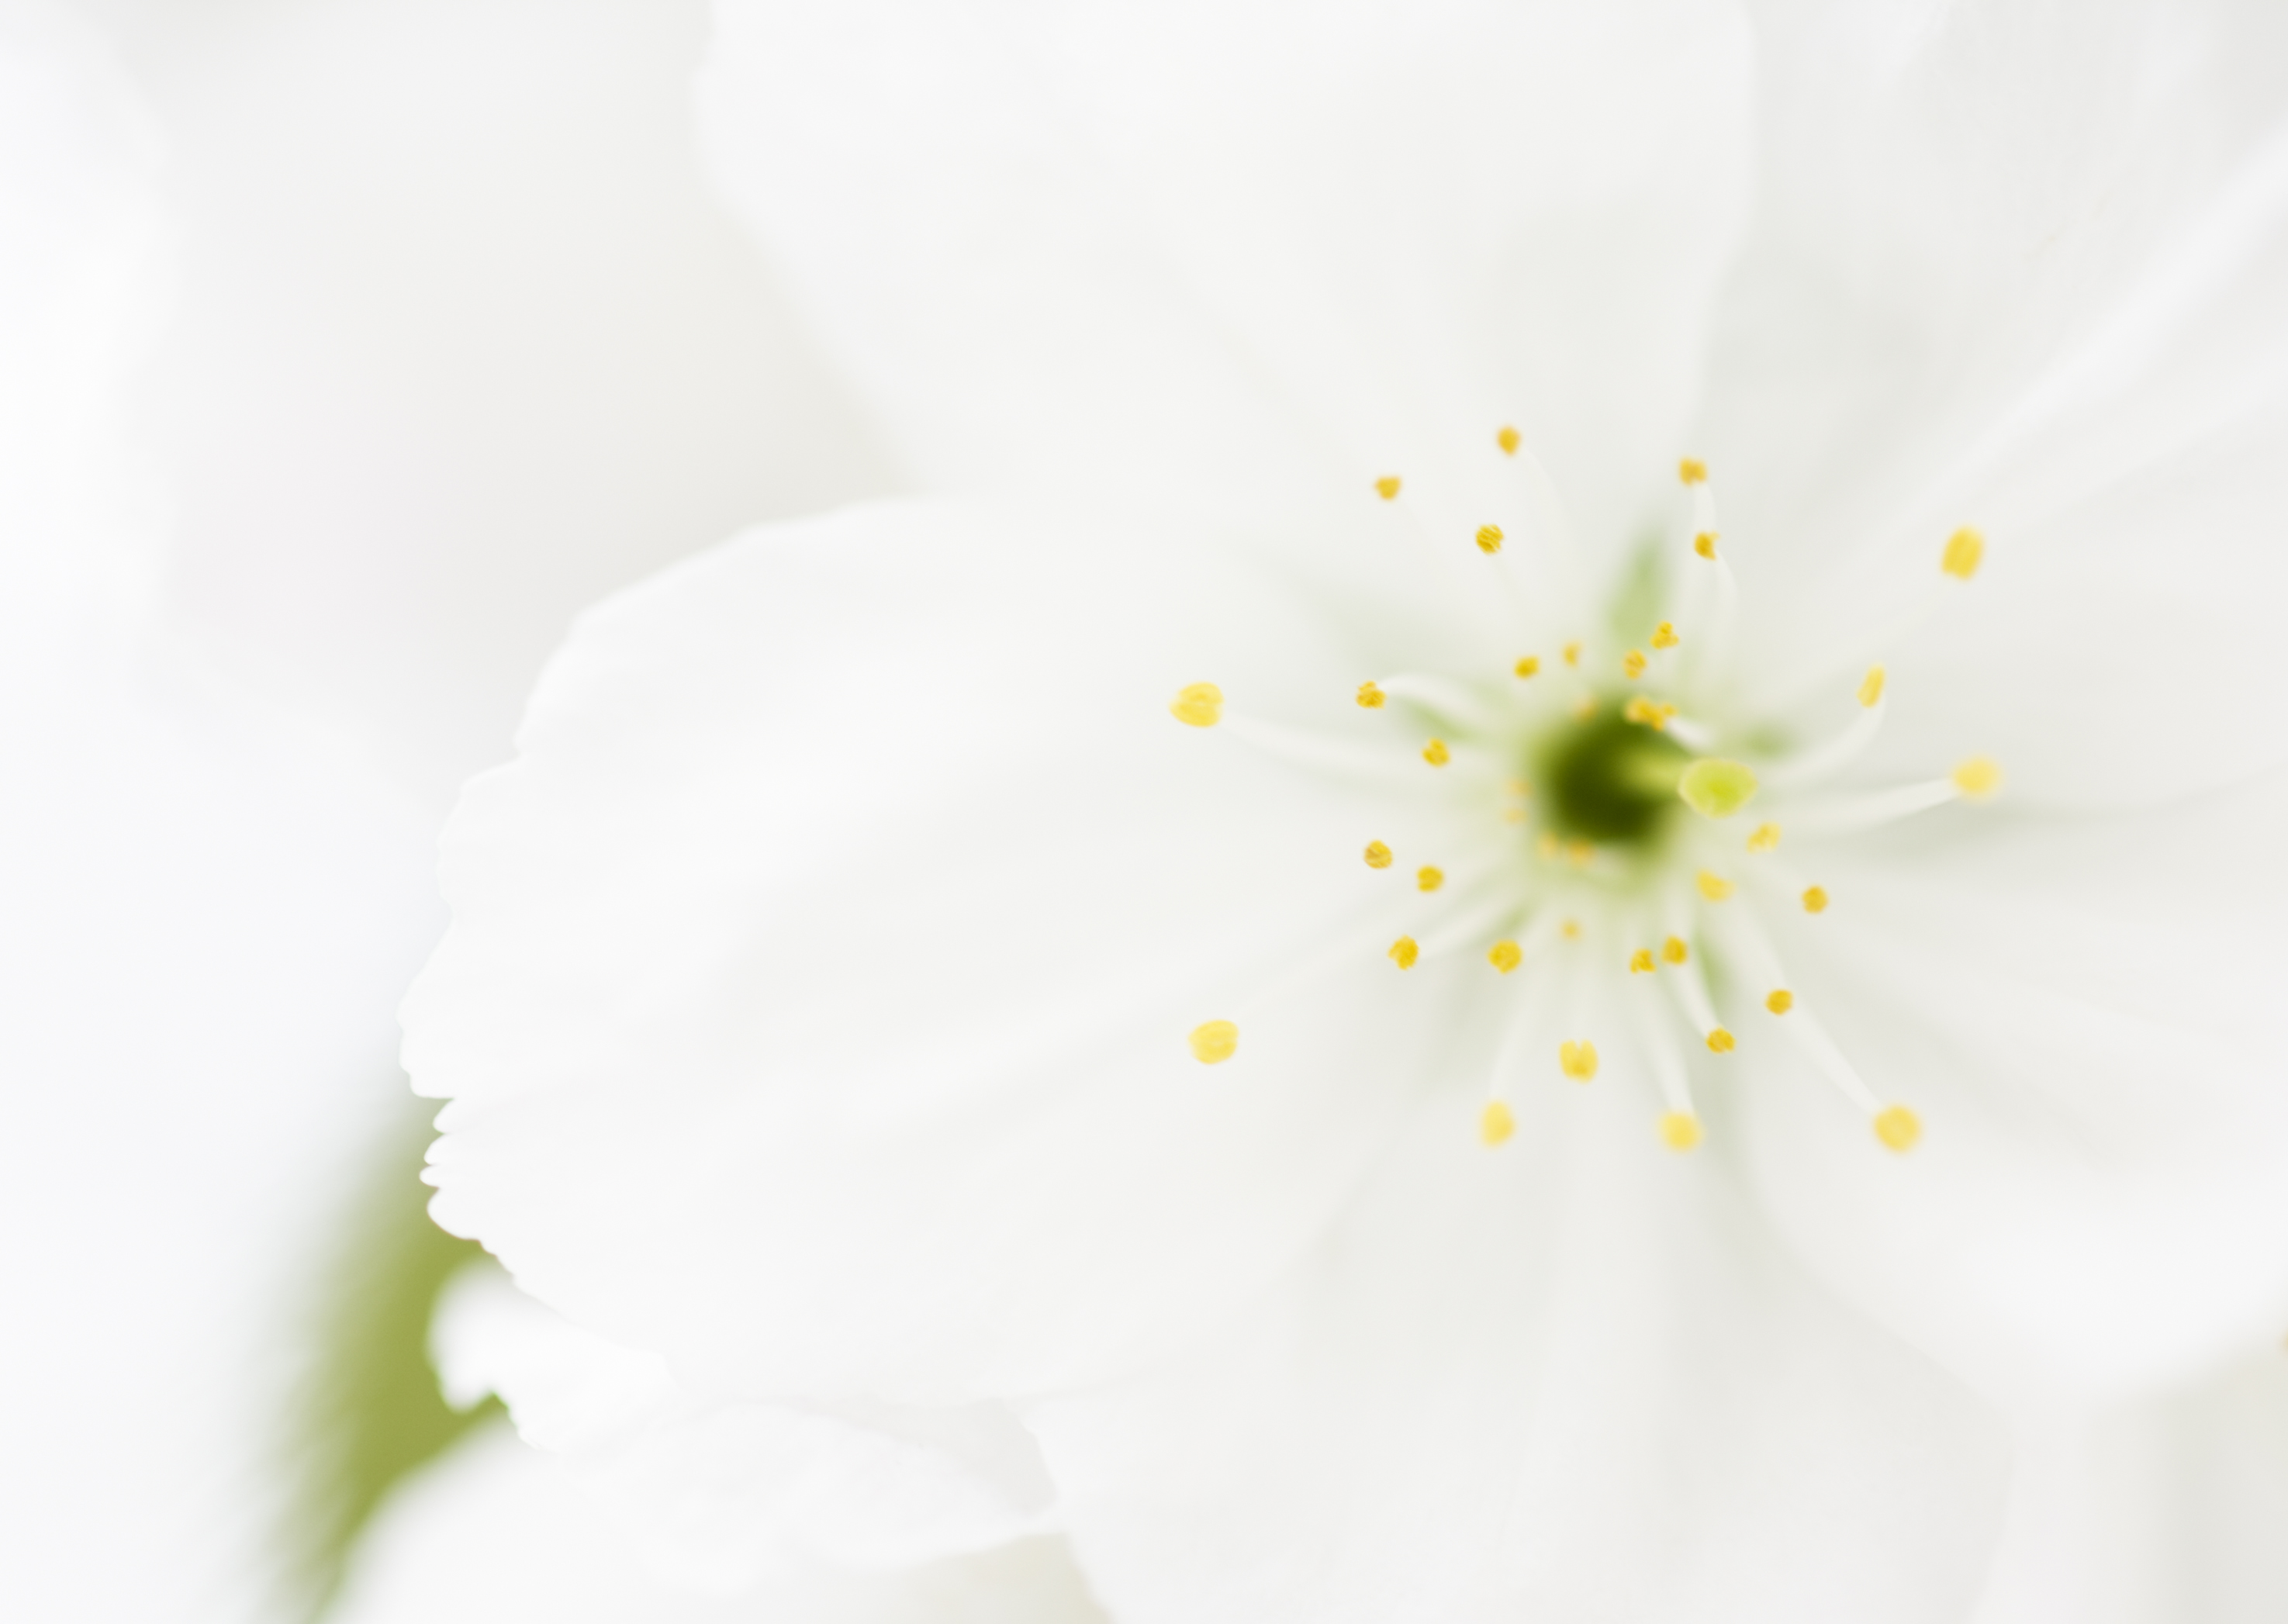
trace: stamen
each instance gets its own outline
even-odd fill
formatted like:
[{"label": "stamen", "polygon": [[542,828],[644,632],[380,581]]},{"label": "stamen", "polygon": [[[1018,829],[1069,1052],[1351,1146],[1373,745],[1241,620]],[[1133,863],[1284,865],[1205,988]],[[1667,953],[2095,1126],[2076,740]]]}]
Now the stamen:
[{"label": "stamen", "polygon": [[1482,1112],[1480,1129],[1482,1143],[1488,1147],[1498,1146],[1509,1139],[1514,1132],[1514,1118],[1510,1107],[1500,1100],[1487,1102]]},{"label": "stamen", "polygon": [[1196,683],[1182,688],[1170,706],[1171,714],[1188,725],[1203,728],[1214,726],[1221,717],[1224,696],[1219,687],[1212,683]]},{"label": "stamen", "polygon": [[[1681,1054],[1674,1042],[1672,1028],[1663,1018],[1656,995],[1648,992],[1634,995],[1640,1003],[1638,1026],[1641,1052],[1650,1067],[1668,1110],[1661,1123],[1663,1137],[1674,1149],[1687,1149],[1698,1139],[1697,1127]],[[1671,1134],[1671,1123],[1689,1124],[1689,1139],[1683,1143]]]},{"label": "stamen", "polygon": [[1392,850],[1384,843],[1378,840],[1370,843],[1364,850],[1364,860],[1370,868],[1378,870],[1389,868],[1394,861]]},{"label": "stamen", "polygon": [[1690,1151],[1697,1145],[1702,1137],[1700,1124],[1696,1117],[1684,1113],[1668,1112],[1660,1119],[1659,1130],[1664,1142],[1672,1150],[1681,1153]]},{"label": "stamen", "polygon": [[1700,870],[1696,876],[1696,883],[1701,895],[1710,902],[1720,902],[1732,897],[1735,888],[1733,883],[1707,870]]},{"label": "stamen", "polygon": [[1959,764],[1949,777],[1813,804],[1791,815],[1791,822],[1801,828],[1823,833],[1860,830],[1884,825],[1960,798],[1983,800],[1999,790],[2004,776],[1999,764],[1987,757],[1974,757]]},{"label": "stamen", "polygon": [[1687,945],[1681,938],[1671,934],[1664,942],[1660,955],[1665,962],[1672,965],[1681,965],[1687,963],[1689,955]]},{"label": "stamen", "polygon": [[1768,822],[1759,826],[1748,838],[1745,848],[1752,852],[1768,852],[1777,848],[1780,843],[1782,833],[1780,826],[1776,823]]},{"label": "stamen", "polygon": [[1521,679],[1530,679],[1537,674],[1540,669],[1540,663],[1537,657],[1527,656],[1518,659],[1513,668],[1514,676]]},{"label": "stamen", "polygon": [[1433,737],[1426,744],[1422,752],[1423,759],[1434,767],[1442,767],[1449,764],[1451,758],[1449,747],[1441,740]]},{"label": "stamen", "polygon": [[1648,664],[1648,657],[1642,651],[1630,650],[1625,656],[1623,665],[1626,676],[1631,681],[1641,677]]},{"label": "stamen", "polygon": [[1821,886],[1814,885],[1806,889],[1801,894],[1801,904],[1805,912],[1814,915],[1821,914],[1829,907],[1830,899],[1828,892]]},{"label": "stamen", "polygon": [[1445,677],[1413,672],[1386,674],[1371,684],[1386,698],[1416,702],[1440,720],[1465,732],[1485,733],[1497,730],[1506,717],[1468,685]]},{"label": "stamen", "polygon": [[1443,885],[1445,877],[1442,869],[1433,866],[1425,866],[1417,872],[1418,889],[1424,893],[1434,892]]},{"label": "stamen", "polygon": [[1570,941],[1581,939],[1582,929],[1578,921],[1569,919],[1562,922],[1561,928],[1561,933],[1565,939]]},{"label": "stamen", "polygon": [[1500,527],[1491,524],[1486,524],[1479,527],[1475,534],[1476,543],[1481,551],[1490,556],[1500,552],[1505,535]]},{"label": "stamen", "polygon": [[1942,558],[1942,569],[1944,574],[1966,581],[1974,576],[1982,560],[1984,543],[1982,535],[1974,527],[1965,527],[1957,530],[1946,542]]},{"label": "stamen", "polygon": [[1656,970],[1655,956],[1650,949],[1638,949],[1632,953],[1629,963],[1629,970],[1633,974],[1649,974]]},{"label": "stamen", "polygon": [[1489,951],[1489,961],[1497,970],[1506,975],[1516,970],[1521,961],[1521,951],[1516,941],[1505,939],[1495,944]]},{"label": "stamen", "polygon": [[1599,1058],[1594,1043],[1585,1041],[1575,1042],[1561,1042],[1559,1055],[1561,1071],[1565,1076],[1577,1081],[1586,1082],[1593,1079],[1598,1071]]},{"label": "stamen", "polygon": [[[1665,978],[1668,989],[1682,1009],[1688,1024],[1703,1036],[1711,1052],[1728,1053],[1732,1046],[1731,1034],[1718,1022],[1699,963],[1684,951],[1682,937],[1672,935],[1669,939],[1679,951],[1671,960],[1678,972]],[[1669,898],[1666,908],[1672,920],[1680,924],[1690,906],[1681,892]]]},{"label": "stamen", "polygon": [[1693,545],[1696,552],[1702,559],[1713,560],[1717,558],[1717,537],[1714,533],[1703,531],[1695,535]]},{"label": "stamen", "polygon": [[1855,693],[1862,712],[1832,739],[1768,770],[1768,780],[1774,788],[1799,788],[1824,780],[1855,760],[1878,735],[1886,710],[1887,673],[1883,665],[1871,666]]},{"label": "stamen", "polygon": [[1623,708],[1622,714],[1625,721],[1648,727],[1656,732],[1664,731],[1678,713],[1676,706],[1654,701],[1643,694],[1631,696]]},{"label": "stamen", "polygon": [[1660,717],[1659,730],[1665,731],[1688,749],[1697,751],[1708,749],[1714,743],[1714,735],[1710,729],[1696,722],[1680,716],[1676,706],[1664,702],[1659,708]]},{"label": "stamen", "polygon": [[1289,765],[1348,780],[1381,786],[1419,784],[1412,765],[1389,751],[1387,745],[1370,746],[1232,712],[1223,717],[1222,731],[1229,736]]},{"label": "stamen", "polygon": [[2001,786],[2003,774],[1998,764],[1990,757],[1975,757],[1958,764],[1951,775],[1951,782],[1964,796],[1975,799],[1983,799],[1996,793]]},{"label": "stamen", "polygon": [[1400,936],[1387,951],[1387,955],[1402,970],[1410,970],[1418,960],[1420,951],[1418,942],[1410,936]]},{"label": "stamen", "polygon": [[[1919,1134],[1919,1121],[1909,1108],[1885,1105],[1871,1089],[1810,1010],[1798,1008],[1795,998],[1782,988],[1767,996],[1766,1005],[1776,1015],[1796,1011],[1784,1028],[1813,1065],[1828,1081],[1867,1114],[1879,1139],[1890,1149],[1902,1152],[1912,1146]],[[1770,983],[1784,983],[1786,978],[1777,955],[1763,935],[1752,910],[1736,910],[1727,917],[1728,942],[1743,961],[1751,977]]]},{"label": "stamen", "polygon": [[1376,479],[1374,487],[1378,495],[1385,501],[1394,501],[1400,493],[1402,482],[1398,476],[1387,475]]},{"label": "stamen", "polygon": [[1207,1022],[1193,1029],[1189,1035],[1189,1046],[1194,1056],[1201,1064],[1214,1065],[1228,1060],[1235,1052],[1238,1042],[1238,1028],[1231,1021],[1219,1019]]},{"label": "stamen", "polygon": [[1497,433],[1497,442],[1505,455],[1514,456],[1521,442],[1521,434],[1515,427],[1504,425]]},{"label": "stamen", "polygon": [[1356,702],[1362,709],[1383,709],[1386,702],[1386,697],[1383,690],[1374,682],[1369,681],[1359,687],[1356,693]]},{"label": "stamen", "polygon": [[1568,667],[1577,669],[1583,645],[1577,641],[1572,641],[1564,645],[1561,652],[1564,661]]},{"label": "stamen", "polygon": [[1649,640],[1654,650],[1664,650],[1677,646],[1680,639],[1672,622],[1663,621],[1656,628]]},{"label": "stamen", "polygon": [[1704,484],[1707,478],[1706,463],[1700,460],[1688,457],[1680,460],[1679,473],[1681,482],[1688,487]]}]

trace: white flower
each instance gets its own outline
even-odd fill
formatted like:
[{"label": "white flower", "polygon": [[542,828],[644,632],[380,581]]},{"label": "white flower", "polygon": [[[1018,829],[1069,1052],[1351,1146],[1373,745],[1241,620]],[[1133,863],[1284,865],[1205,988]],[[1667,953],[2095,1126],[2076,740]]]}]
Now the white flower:
[{"label": "white flower", "polygon": [[592,614],[536,695],[517,764],[471,787],[445,847],[456,927],[408,1007],[409,1065],[447,1107],[436,1209],[577,1324],[662,1355],[692,1391],[747,1401],[1013,1406],[1039,1439],[1092,1583],[1120,1618],[1960,1617],[1981,1588],[2019,1418],[2203,1369],[2288,1319],[2281,1046],[2257,992],[2279,970],[2281,729],[2260,701],[2280,525],[2262,450],[2280,435],[2288,154],[2232,19],[2155,10],[1749,28],[1726,6],[1676,4],[1297,17],[1245,9],[1092,13],[1006,36],[946,7],[731,9],[709,93],[719,168],[933,483],[972,494],[756,534]]}]

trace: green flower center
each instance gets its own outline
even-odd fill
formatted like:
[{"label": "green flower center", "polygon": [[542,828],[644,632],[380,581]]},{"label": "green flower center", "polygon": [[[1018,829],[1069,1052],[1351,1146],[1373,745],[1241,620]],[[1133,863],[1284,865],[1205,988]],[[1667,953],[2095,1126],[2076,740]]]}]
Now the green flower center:
[{"label": "green flower center", "polygon": [[1677,788],[1692,757],[1662,732],[1628,720],[1602,705],[1592,717],[1558,729],[1543,747],[1537,773],[1545,819],[1558,836],[1600,845],[1647,849],[1656,844],[1672,816],[1683,807]]}]

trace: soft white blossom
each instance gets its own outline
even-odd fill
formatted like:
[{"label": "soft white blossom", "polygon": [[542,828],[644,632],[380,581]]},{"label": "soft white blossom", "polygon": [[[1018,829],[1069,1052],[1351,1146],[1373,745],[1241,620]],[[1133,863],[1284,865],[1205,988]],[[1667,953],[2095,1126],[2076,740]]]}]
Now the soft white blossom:
[{"label": "soft white blossom", "polygon": [[[1124,1620],[1629,1618],[2014,1619],[2041,1604],[2038,1440],[2268,1347],[2288,1318],[2288,1091],[2265,990],[2281,973],[2283,730],[2261,697],[2282,535],[2272,469],[2288,418],[2288,72],[2261,12],[2228,6],[1736,8],[1720,4],[1015,10],[889,5],[729,5],[705,93],[716,169],[939,497],[757,532],[593,611],[542,682],[512,764],[472,785],[445,842],[454,929],[407,1007],[409,1066],[446,1108],[436,1210],[577,1327],[647,1355],[693,1405],[929,1418],[1005,1409],[1032,1433],[1092,1588]],[[1735,816],[1719,766],[1745,768],[1758,796]]]}]

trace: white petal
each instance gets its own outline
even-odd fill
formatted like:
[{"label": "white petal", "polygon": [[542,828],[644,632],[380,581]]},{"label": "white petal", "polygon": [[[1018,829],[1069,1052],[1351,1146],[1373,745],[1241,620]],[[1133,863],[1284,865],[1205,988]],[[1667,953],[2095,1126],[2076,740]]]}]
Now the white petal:
[{"label": "white petal", "polygon": [[1472,1100],[1451,1097],[1422,1112],[1386,1175],[1274,1297],[1179,1363],[1125,1383],[1036,1406],[1030,1416],[1067,1498],[1073,1535],[1108,1607],[1134,1624],[1473,1623],[1529,1617],[1713,1620],[1954,1620],[1974,1590],[2000,1508],[2006,1467],[2001,1431],[1961,1387],[1823,1295],[1779,1254],[1717,1158],[1673,1155],[1656,1137],[1640,1082],[1607,1074],[1585,1089],[1557,1081],[1520,1097],[1518,1137],[1496,1151],[1476,1144]]},{"label": "white petal", "polygon": [[782,295],[706,187],[691,138],[689,83],[707,29],[703,0],[497,0],[478,13],[446,0],[335,0],[242,13],[197,5],[114,9],[123,41],[164,122],[183,269],[169,340],[136,384],[137,422],[167,472],[169,618],[235,673],[346,726],[410,782],[439,819],[462,779],[503,757],[531,681],[578,607],[748,523],[890,487],[886,458],[817,362]]},{"label": "white petal", "polygon": [[1740,1103],[1767,1202],[1798,1248],[1837,1287],[1989,1392],[2022,1404],[2173,1379],[2288,1319],[2288,1188],[2277,1175],[2288,1121],[2275,990],[2286,974],[2276,844],[2288,783],[2173,811],[2066,822],[1950,809],[1958,828],[1902,835],[1890,849],[1818,856],[1816,874],[1834,899],[1824,915],[1785,927],[1780,944],[1806,1007],[1817,1007],[1876,1092],[1919,1112],[1925,1138],[1908,1157],[1887,1156],[1830,1089],[1791,1066],[1789,1044],[1761,1010],[1741,1020],[1742,1052],[1758,1069]]},{"label": "white petal", "polygon": [[761,1619],[798,1624],[1100,1624],[1101,1619],[1059,1543],[1040,1539],[972,1557],[896,1573],[856,1573],[812,1565],[735,1595],[697,1591],[669,1582],[647,1567],[588,1495],[503,1426],[484,1427],[398,1490],[357,1552],[344,1594],[328,1618],[345,1624],[490,1624],[511,1620],[546,1620],[551,1624],[724,1624]]},{"label": "white petal", "polygon": [[[406,1006],[408,1065],[423,1091],[454,1096],[433,1159],[441,1222],[482,1237],[536,1295],[621,1342],[664,1351],[685,1378],[756,1396],[865,1391],[933,1406],[1061,1382],[1132,1359],[1251,1294],[1343,1198],[1443,1019],[1436,995],[1410,994],[1380,955],[1417,894],[1359,855],[1388,825],[1388,801],[1276,766],[1222,728],[1180,726],[1167,703],[1188,680],[1223,678],[1232,707],[1338,729],[1361,726],[1350,693],[1360,669],[1299,617],[1324,606],[1259,590],[1229,547],[998,515],[889,507],[758,534],[589,616],[536,696],[519,763],[473,785],[444,844],[454,929]],[[1186,1034],[1211,1018],[1236,1021],[1242,1047],[1229,1065],[1196,1064]],[[1240,628],[1212,665],[1213,622]]]},{"label": "white petal", "polygon": [[441,1302],[432,1335],[446,1391],[464,1406],[491,1392],[504,1398],[524,1440],[567,1462],[586,1487],[617,1509],[657,1569],[703,1588],[735,1588],[821,1562],[891,1568],[1001,1545],[1044,1529],[1052,1492],[1029,1438],[1012,1416],[988,1405],[957,1411],[907,1412],[880,1405],[843,1412],[701,1398],[680,1390],[658,1355],[622,1347],[572,1325],[519,1291],[491,1263],[465,1270]]},{"label": "white petal", "polygon": [[2276,1342],[2197,1383],[2102,1409],[2052,1414],[2024,1430],[2005,1534],[1972,1624],[2170,1624],[2194,1618],[2222,1624],[2262,1624],[2288,1613],[2288,1565],[2280,1561],[2279,1530],[2288,1517],[2288,1363]]},{"label": "white petal", "polygon": [[[2022,529],[2280,395],[2288,376],[2288,128],[2278,122],[2288,76],[2268,8],[2108,0],[2062,12],[2032,5],[1992,12],[1868,5],[1766,12],[1759,30],[1764,82],[1758,210],[1726,302],[1709,408],[1736,558],[1843,596],[1895,556],[1927,569],[1956,525],[1990,524],[2004,546]],[[2051,546],[2062,568],[2072,555],[2062,536]]]},{"label": "white petal", "polygon": [[709,143],[723,187],[791,278],[924,476],[934,483],[1106,476],[1166,489],[1242,488],[1275,474],[1358,484],[1382,473],[1418,474],[1513,422],[1545,453],[1593,532],[1612,542],[1674,454],[1696,384],[1702,313],[1744,199],[1748,53],[1729,8],[1696,3],[1496,5],[1450,0],[1399,10],[1211,2],[1036,14],[1008,6],[867,4],[727,5],[703,91]]}]

